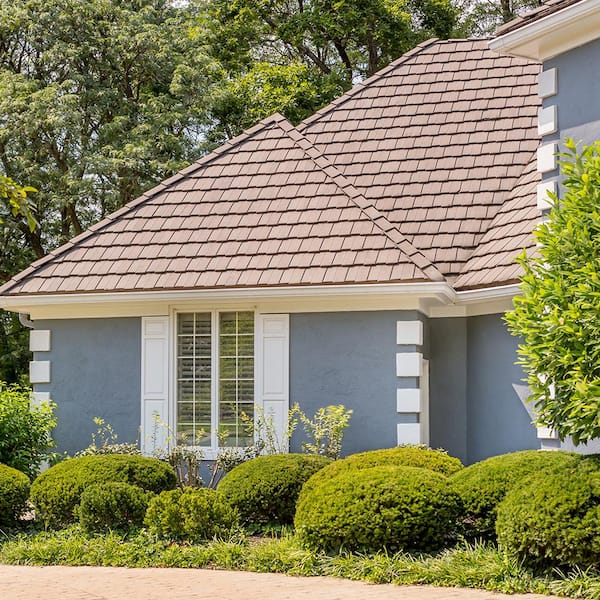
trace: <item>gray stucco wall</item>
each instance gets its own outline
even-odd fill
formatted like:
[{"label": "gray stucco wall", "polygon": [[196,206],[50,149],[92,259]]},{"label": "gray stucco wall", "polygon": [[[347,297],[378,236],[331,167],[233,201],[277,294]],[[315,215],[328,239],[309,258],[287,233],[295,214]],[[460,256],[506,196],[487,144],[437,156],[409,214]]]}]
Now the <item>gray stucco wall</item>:
[{"label": "gray stucco wall", "polygon": [[497,454],[526,449],[538,449],[540,445],[530,416],[521,399],[524,375],[522,369],[515,364],[516,358],[517,340],[510,335],[500,315],[486,315],[468,318],[467,333],[467,462],[472,463]]},{"label": "gray stucco wall", "polygon": [[54,436],[58,444],[58,450],[73,453],[88,446],[91,440],[91,433],[97,429],[93,422],[93,417],[101,417],[111,424],[122,442],[132,442],[137,440],[140,423],[141,371],[140,356],[141,318],[118,318],[114,319],[83,319],[36,321],[35,329],[51,329],[51,352],[36,353],[35,360],[49,360],[51,364],[51,383],[35,385],[36,391],[48,391],[57,406],[58,425]]},{"label": "gray stucco wall", "polygon": [[[417,381],[401,381],[396,375],[396,352],[415,351],[414,347],[396,345],[396,322],[400,320],[415,320],[423,317],[417,312],[382,311],[375,312],[311,313],[290,315],[290,405],[298,402],[305,413],[311,417],[318,408],[331,404],[343,404],[354,411],[343,444],[343,455],[375,448],[391,447],[397,445],[397,424],[399,420],[396,410],[396,389],[401,386],[416,387]],[[303,437],[298,430],[291,440],[291,451],[299,451]]]}]

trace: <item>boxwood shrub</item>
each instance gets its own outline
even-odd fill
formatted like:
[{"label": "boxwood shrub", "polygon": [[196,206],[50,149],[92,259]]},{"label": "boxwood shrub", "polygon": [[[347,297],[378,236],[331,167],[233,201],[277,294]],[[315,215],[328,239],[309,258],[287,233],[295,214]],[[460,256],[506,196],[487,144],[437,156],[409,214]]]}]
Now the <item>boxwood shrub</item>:
[{"label": "boxwood shrub", "polygon": [[77,517],[75,510],[79,503],[82,492],[91,485],[99,483],[122,482],[136,485],[147,491],[158,492],[174,488],[176,484],[176,476],[171,466],[157,459],[139,456],[114,454],[116,455],[88,456],[66,460],[47,470],[34,480],[31,489],[31,500],[36,510],[37,516],[49,527],[58,527],[74,522]]},{"label": "boxwood shrub", "polygon": [[577,567],[582,569],[600,567],[600,460],[596,457],[569,463],[550,473],[537,473],[524,480],[523,485],[513,487],[499,507],[496,527],[499,547],[534,569],[546,570],[554,567]]},{"label": "boxwood shrub", "polygon": [[236,511],[232,508],[219,491],[206,488],[187,488],[163,492],[150,500],[146,514],[145,523],[151,534],[161,539],[176,541],[198,542],[220,536],[228,536],[238,524],[238,516]]},{"label": "boxwood shrub", "polygon": [[318,472],[307,482],[306,486],[319,486],[325,481],[343,472],[351,470],[370,468],[376,466],[406,466],[424,468],[447,476],[462,470],[463,466],[459,459],[448,455],[444,450],[436,450],[423,446],[415,446],[407,445],[391,448],[368,451],[351,455],[341,460],[335,461]]},{"label": "boxwood shrub", "polygon": [[293,523],[297,498],[304,483],[316,472],[330,463],[331,459],[321,456],[301,454],[278,454],[258,457],[241,464],[226,474],[219,484],[218,488],[231,505],[239,512],[242,525],[284,525]]},{"label": "boxwood shrub", "polygon": [[511,489],[529,475],[539,471],[563,467],[577,460],[577,454],[559,451],[547,451],[529,450],[495,456],[469,466],[453,475],[451,479],[454,488],[461,497],[464,505],[465,516],[464,520],[465,534],[467,538],[495,539],[495,528],[497,507]]},{"label": "boxwood shrub", "polygon": [[147,492],[137,486],[121,482],[110,482],[92,485],[83,490],[78,510],[79,520],[83,529],[88,532],[127,531],[134,526],[142,526],[149,500],[153,496],[152,492]]},{"label": "boxwood shrub", "polygon": [[0,464],[0,526],[7,526],[14,525],[23,511],[29,495],[30,487],[30,480],[25,474],[7,465]]},{"label": "boxwood shrub", "polygon": [[299,497],[295,519],[296,531],[306,545],[317,550],[336,551],[343,549],[354,551],[377,551],[383,548],[393,551],[433,551],[442,547],[453,538],[462,507],[459,496],[452,490],[446,477],[430,470],[414,467],[380,466],[362,469],[350,469],[324,481],[317,487],[305,487]]}]

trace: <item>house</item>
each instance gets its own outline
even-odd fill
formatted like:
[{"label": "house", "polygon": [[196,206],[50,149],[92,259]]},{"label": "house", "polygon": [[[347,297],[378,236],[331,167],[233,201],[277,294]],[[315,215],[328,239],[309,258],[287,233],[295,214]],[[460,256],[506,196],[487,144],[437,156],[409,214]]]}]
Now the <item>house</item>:
[{"label": "house", "polygon": [[[557,188],[556,152],[566,135],[587,142],[600,138],[598,59],[600,55],[600,3],[596,0],[554,0],[502,28],[494,40],[428,40],[296,127],[279,115],[272,116],[148,192],[33,265],[0,288],[0,307],[25,314],[31,321],[31,377],[37,399],[52,398],[58,405],[57,439],[62,450],[75,451],[89,444],[93,416],[106,418],[123,439],[135,439],[141,426],[141,442],[147,450],[152,437],[165,444],[165,425],[213,458],[219,447],[217,431],[227,431],[226,445],[242,446],[248,442],[239,417],[259,406],[284,436],[288,407],[297,402],[308,415],[323,405],[341,403],[354,411],[344,444],[344,453],[405,443],[429,443],[469,462],[518,449],[561,446],[552,430],[534,428],[522,371],[515,365],[517,340],[509,335],[502,317],[518,290],[519,268],[513,257],[534,245],[531,233],[547,207],[546,192]],[[294,436],[290,449],[299,449],[299,438]]]}]

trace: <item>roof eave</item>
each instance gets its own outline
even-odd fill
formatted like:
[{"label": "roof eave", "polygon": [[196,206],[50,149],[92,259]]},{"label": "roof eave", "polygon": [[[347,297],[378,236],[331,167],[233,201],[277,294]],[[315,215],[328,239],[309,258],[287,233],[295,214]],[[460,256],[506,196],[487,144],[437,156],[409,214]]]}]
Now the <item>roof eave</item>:
[{"label": "roof eave", "polygon": [[490,40],[489,45],[490,50],[501,54],[544,61],[594,40],[600,37],[600,3],[596,0],[582,0],[582,1],[551,14]]}]

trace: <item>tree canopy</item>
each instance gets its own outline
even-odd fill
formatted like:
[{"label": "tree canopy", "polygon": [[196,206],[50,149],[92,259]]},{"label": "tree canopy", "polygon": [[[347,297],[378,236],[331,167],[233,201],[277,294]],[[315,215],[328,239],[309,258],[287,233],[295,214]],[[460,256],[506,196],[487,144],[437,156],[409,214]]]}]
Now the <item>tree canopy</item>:
[{"label": "tree canopy", "polygon": [[519,260],[524,269],[521,286],[522,295],[515,297],[513,311],[506,316],[511,332],[522,339],[519,349],[520,363],[524,367],[531,392],[530,400],[535,404],[540,425],[552,427],[562,439],[570,435],[577,444],[600,436],[600,322],[598,310],[600,303],[600,141],[578,151],[573,141],[568,141],[561,162],[564,190],[559,199],[552,195],[553,204],[546,221],[535,231],[539,248],[536,254],[523,254]]}]

